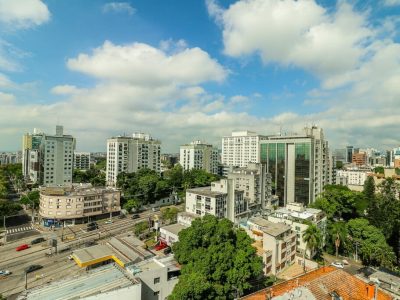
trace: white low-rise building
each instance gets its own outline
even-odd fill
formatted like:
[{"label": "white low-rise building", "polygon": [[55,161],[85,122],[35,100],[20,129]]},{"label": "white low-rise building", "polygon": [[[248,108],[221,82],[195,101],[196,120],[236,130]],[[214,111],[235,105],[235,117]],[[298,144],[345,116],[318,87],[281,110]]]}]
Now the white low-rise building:
[{"label": "white low-rise building", "polygon": [[179,232],[184,229],[190,227],[193,220],[200,217],[198,215],[185,212],[180,212],[182,213],[178,213],[177,222],[176,224],[167,225],[160,228],[160,235],[159,239],[168,245],[168,246],[172,246],[175,242],[179,241]]},{"label": "white low-rise building", "polygon": [[276,275],[295,262],[296,254],[296,234],[292,231],[290,226],[283,223],[273,223],[261,217],[252,217],[245,224],[241,224],[241,227],[245,229],[249,236],[255,240],[254,246],[257,250],[257,254],[263,258],[264,268],[264,273]]},{"label": "white low-rise building", "polygon": [[295,232],[297,237],[297,251],[302,254],[306,251],[306,256],[311,257],[315,255],[315,250],[313,254],[308,249],[306,250],[306,244],[303,240],[303,235],[309,226],[310,223],[316,225],[319,229],[323,238],[322,242],[322,246],[326,245],[325,244],[325,239],[324,238],[326,234],[327,220],[326,216],[322,210],[311,208],[306,208],[300,203],[291,203],[283,208],[279,208],[269,215],[268,215],[267,219],[272,222],[277,223],[284,223],[290,226],[293,232]]},{"label": "white low-rise building", "polygon": [[354,185],[363,186],[365,181],[367,178],[367,172],[363,171],[349,170],[337,170],[336,175],[336,184],[345,185]]}]

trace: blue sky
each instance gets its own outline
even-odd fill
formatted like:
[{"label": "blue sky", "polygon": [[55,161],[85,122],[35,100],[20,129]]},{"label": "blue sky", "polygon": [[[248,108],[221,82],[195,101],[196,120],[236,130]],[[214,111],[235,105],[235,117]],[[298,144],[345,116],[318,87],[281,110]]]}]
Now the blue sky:
[{"label": "blue sky", "polygon": [[400,47],[399,42],[400,0],[365,1],[219,0],[192,1],[182,0],[91,1],[69,0],[0,0],[0,150],[19,150],[23,133],[32,131],[35,127],[52,134],[57,123],[64,124],[65,132],[77,136],[77,150],[104,151],[106,139],[113,135],[145,131],[162,140],[165,152],[177,152],[179,145],[198,138],[219,146],[221,136],[230,134],[231,130],[248,129],[264,134],[273,134],[281,129],[285,132],[299,132],[305,125],[316,124],[323,128],[333,149],[351,144],[361,147],[391,148],[400,145],[398,126],[400,99]]}]

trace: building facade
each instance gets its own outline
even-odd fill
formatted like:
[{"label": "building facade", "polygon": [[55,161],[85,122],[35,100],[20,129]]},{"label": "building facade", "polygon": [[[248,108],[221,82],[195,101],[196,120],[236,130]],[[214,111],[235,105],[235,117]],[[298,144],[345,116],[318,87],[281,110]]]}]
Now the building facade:
[{"label": "building facade", "polygon": [[325,185],[330,183],[332,175],[328,173],[334,170],[330,165],[328,142],[324,138],[323,130],[315,126],[305,128],[303,134],[298,135],[278,136],[271,136],[265,139],[260,142],[260,159],[267,167],[267,172],[271,174],[272,178],[272,188],[273,194],[279,197],[279,205],[284,206],[288,203],[297,202],[306,205],[313,203],[317,196],[322,192]]},{"label": "building facade", "polygon": [[219,152],[217,148],[209,144],[204,143],[200,141],[194,141],[189,144],[183,145],[180,146],[180,158],[179,162],[184,170],[198,169],[202,169],[210,173],[218,174],[219,156]]},{"label": "building facade", "polygon": [[367,179],[368,173],[364,171],[352,170],[337,170],[336,184],[341,185],[354,185],[363,186],[366,179]]},{"label": "building facade", "polygon": [[141,169],[146,168],[153,170],[160,174],[161,168],[161,142],[152,138],[150,135],[141,133],[136,133],[131,137],[121,137],[123,136],[112,138],[107,140],[107,155],[106,178],[107,185],[112,186],[116,185],[118,173],[119,174],[123,172],[128,173],[136,172]]},{"label": "building facade", "polygon": [[221,159],[223,165],[229,166],[242,167],[246,167],[249,162],[259,163],[259,151],[260,141],[266,136],[258,135],[257,133],[249,131],[234,131],[231,136],[224,136],[222,139],[222,155]]},{"label": "building facade", "polygon": [[356,165],[357,166],[363,166],[367,165],[367,154],[364,152],[357,152],[359,153],[354,153],[352,157],[352,163]]},{"label": "building facade", "polygon": [[108,188],[92,187],[90,185],[75,185],[59,187],[43,187],[40,191],[40,203],[39,212],[43,225],[47,226],[64,224],[69,225],[84,223],[101,215],[117,213],[121,210],[120,203],[120,191],[112,188]]},{"label": "building facade", "polygon": [[88,170],[90,169],[91,155],[89,152],[75,152],[74,155],[74,168],[80,170]]}]

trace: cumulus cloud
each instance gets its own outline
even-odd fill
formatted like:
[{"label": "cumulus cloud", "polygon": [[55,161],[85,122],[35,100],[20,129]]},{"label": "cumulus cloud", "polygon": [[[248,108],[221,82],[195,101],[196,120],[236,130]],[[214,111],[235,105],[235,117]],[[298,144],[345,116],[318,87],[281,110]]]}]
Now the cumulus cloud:
[{"label": "cumulus cloud", "polygon": [[366,53],[364,45],[375,33],[368,27],[367,16],[353,11],[351,5],[339,0],[337,10],[331,13],[314,1],[306,1],[254,0],[241,0],[231,5],[228,9],[221,11],[215,1],[207,0],[210,15],[217,17],[218,21],[222,20],[223,32],[224,51],[228,56],[239,57],[258,53],[265,64],[273,62],[286,66],[296,66],[312,72],[323,79],[333,75],[348,71],[357,67]]},{"label": "cumulus cloud", "polygon": [[108,12],[113,12],[120,13],[124,12],[130,14],[128,15],[133,15],[136,11],[136,9],[131,6],[128,2],[110,2],[103,5],[103,12],[107,13]]},{"label": "cumulus cloud", "polygon": [[50,13],[45,3],[40,0],[0,0],[0,23],[2,23],[9,28],[16,29],[23,29],[32,27],[40,25],[46,22],[50,19]]},{"label": "cumulus cloud", "polygon": [[196,47],[182,49],[177,53],[169,55],[161,50],[143,43],[135,43],[127,45],[115,45],[107,40],[101,47],[94,49],[93,54],[80,54],[77,58],[69,59],[67,63],[68,67],[72,70],[81,72],[100,79],[124,81],[137,85],[159,85],[171,83],[185,85],[196,84],[206,81],[223,81],[227,75],[227,70],[222,67],[218,62],[210,57],[208,53]]},{"label": "cumulus cloud", "polygon": [[58,95],[73,95],[81,93],[86,90],[84,89],[80,89],[73,85],[59,85],[57,86],[56,86],[51,89],[51,93]]}]

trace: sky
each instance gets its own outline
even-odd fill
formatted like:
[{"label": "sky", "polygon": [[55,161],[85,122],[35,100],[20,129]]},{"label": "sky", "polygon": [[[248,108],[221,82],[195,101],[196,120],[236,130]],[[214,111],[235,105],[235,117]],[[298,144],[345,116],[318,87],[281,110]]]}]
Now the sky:
[{"label": "sky", "polygon": [[115,2],[103,0],[0,0],[0,151],[20,150],[23,134],[36,128],[53,135],[57,124],[64,125],[64,133],[76,136],[78,151],[105,151],[107,137],[145,131],[162,142],[162,153],[178,152],[180,144],[200,139],[220,147],[221,137],[230,135],[233,130],[252,130],[260,134],[293,133],[313,124],[322,127],[332,149],[349,145],[387,149],[400,146],[400,0],[354,0],[350,1],[280,0],[138,0]]}]

